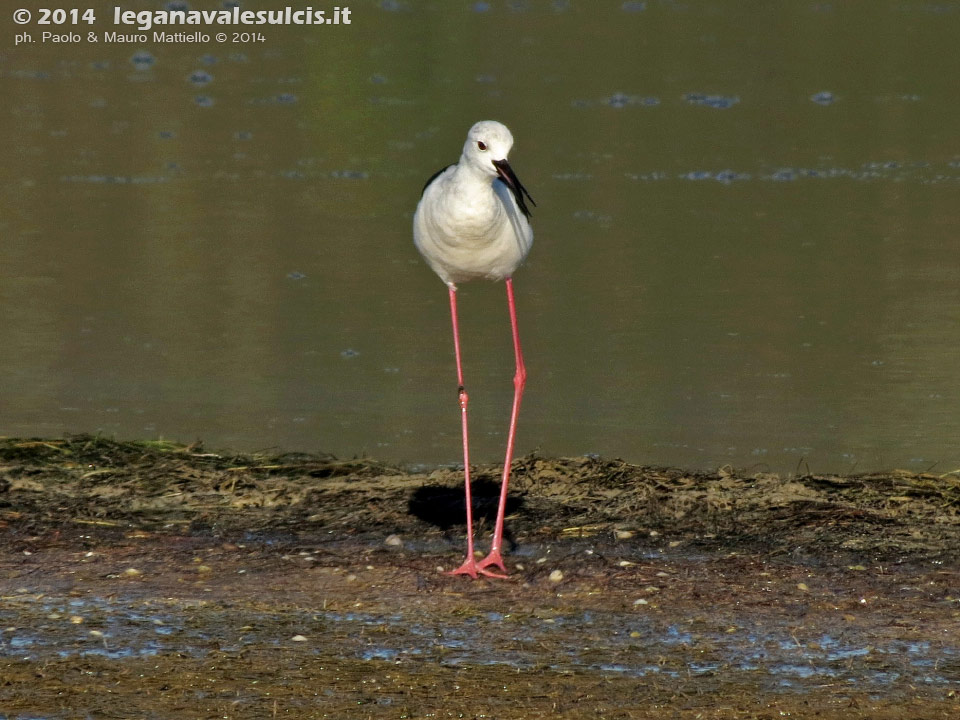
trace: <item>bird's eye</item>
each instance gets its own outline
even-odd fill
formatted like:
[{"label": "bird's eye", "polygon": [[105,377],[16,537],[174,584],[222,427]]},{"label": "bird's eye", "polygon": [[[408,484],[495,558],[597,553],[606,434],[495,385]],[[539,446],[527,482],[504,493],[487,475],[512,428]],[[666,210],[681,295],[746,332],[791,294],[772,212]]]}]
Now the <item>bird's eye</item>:
[{"label": "bird's eye", "polygon": [[478,141],[477,145],[479,149],[479,150],[484,151],[488,148],[487,147],[485,143],[481,141]]}]

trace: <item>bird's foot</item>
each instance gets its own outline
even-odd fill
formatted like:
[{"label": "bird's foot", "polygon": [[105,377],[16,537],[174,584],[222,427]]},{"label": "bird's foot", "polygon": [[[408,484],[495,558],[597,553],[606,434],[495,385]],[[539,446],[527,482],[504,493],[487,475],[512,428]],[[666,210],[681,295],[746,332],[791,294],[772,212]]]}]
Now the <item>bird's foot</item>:
[{"label": "bird's foot", "polygon": [[476,561],[472,556],[468,556],[460,567],[447,573],[450,575],[467,575],[474,579],[478,578],[478,569]]},{"label": "bird's foot", "polygon": [[486,569],[491,566],[495,566],[505,573],[506,569],[499,548],[493,548],[486,557],[477,564],[478,571],[493,577],[504,578],[508,576],[504,574],[495,574]]},{"label": "bird's foot", "polygon": [[[491,560],[492,553],[483,560],[478,563],[473,557],[467,557],[460,567],[447,573],[450,575],[466,575],[476,580],[479,575],[500,579],[504,579],[508,577],[507,575],[494,572],[486,568],[491,564],[497,565],[501,570],[505,569],[501,560]],[[499,552],[496,557],[499,558]]]}]

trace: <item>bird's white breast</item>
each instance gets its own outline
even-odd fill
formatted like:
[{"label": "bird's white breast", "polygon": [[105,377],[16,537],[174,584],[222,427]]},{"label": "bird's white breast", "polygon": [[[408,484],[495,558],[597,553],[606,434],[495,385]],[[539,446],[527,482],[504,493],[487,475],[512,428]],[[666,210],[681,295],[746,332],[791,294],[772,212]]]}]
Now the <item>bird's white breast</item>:
[{"label": "bird's white breast", "polygon": [[510,276],[526,257],[533,242],[532,228],[517,206],[509,190],[501,181],[465,172],[457,172],[458,166],[453,166],[439,176],[426,188],[414,215],[414,240],[418,249],[433,269],[445,282],[454,283],[478,277],[498,280]]}]

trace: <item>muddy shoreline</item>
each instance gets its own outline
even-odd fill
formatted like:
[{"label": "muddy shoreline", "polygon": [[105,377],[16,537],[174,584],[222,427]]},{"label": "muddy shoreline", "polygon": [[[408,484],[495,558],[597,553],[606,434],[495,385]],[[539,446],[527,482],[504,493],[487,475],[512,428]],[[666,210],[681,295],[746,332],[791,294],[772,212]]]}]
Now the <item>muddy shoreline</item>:
[{"label": "muddy shoreline", "polygon": [[[453,469],[417,474],[376,462],[307,455],[247,456],[163,443],[123,443],[87,435],[63,439],[0,439],[0,717],[292,717],[707,718],[780,717],[950,718],[960,715],[960,486],[957,474],[872,473],[863,475],[782,477],[723,469],[707,474],[634,466],[614,459],[525,457],[517,461],[508,523],[511,540],[508,581],[454,579],[439,571],[459,564],[463,546],[461,478]],[[480,547],[485,548],[496,495],[497,467],[477,467]]]}]

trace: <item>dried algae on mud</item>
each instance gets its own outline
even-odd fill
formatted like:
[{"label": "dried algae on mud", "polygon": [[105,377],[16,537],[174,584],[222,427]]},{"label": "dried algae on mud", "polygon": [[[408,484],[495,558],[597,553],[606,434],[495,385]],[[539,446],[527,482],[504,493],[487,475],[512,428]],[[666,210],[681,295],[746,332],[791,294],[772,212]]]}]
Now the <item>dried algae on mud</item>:
[{"label": "dried algae on mud", "polygon": [[[0,494],[4,521],[34,523],[45,528],[71,523],[153,528],[179,524],[229,531],[280,530],[301,533],[334,527],[352,532],[416,530],[422,522],[447,527],[462,523],[461,473],[448,468],[419,474],[369,460],[339,460],[331,456],[299,454],[249,455],[205,452],[202,447],[160,442],[123,443],[99,437],[73,436],[56,440],[0,439]],[[631,465],[623,461],[584,457],[551,459],[530,456],[514,461],[512,532],[535,533],[539,536],[588,535],[617,528],[672,533],[708,548],[758,548],[770,553],[795,551],[827,556],[843,551],[870,553],[881,559],[956,558],[960,537],[960,474],[939,475],[902,472],[784,477],[766,473],[740,474],[727,467],[710,473]],[[480,466],[475,471],[479,514],[488,516],[500,469]]]}]

